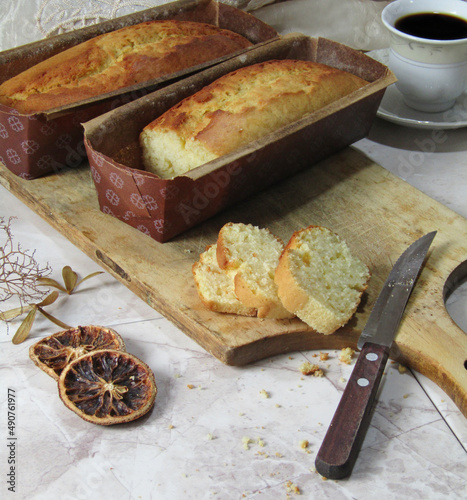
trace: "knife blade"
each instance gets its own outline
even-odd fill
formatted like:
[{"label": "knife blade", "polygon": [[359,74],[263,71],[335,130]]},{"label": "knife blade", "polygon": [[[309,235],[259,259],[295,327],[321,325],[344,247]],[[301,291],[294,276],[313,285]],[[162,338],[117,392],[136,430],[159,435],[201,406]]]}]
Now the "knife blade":
[{"label": "knife blade", "polygon": [[362,442],[371,420],[371,412],[389,354],[392,343],[397,331],[408,300],[429,248],[436,234],[436,230],[425,235],[410,245],[399,258],[393,267],[378,297],[357,343],[360,352],[351,375],[315,460],[316,470],[323,476],[329,479],[341,479],[350,475],[356,460]]}]

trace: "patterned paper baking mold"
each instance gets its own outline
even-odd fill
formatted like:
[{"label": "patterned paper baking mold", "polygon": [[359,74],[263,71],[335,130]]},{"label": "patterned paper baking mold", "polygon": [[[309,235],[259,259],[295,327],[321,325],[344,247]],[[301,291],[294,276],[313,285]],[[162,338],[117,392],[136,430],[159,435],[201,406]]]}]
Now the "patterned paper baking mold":
[{"label": "patterned paper baking mold", "polygon": [[[387,86],[394,82],[394,75],[382,64],[341,44],[324,39],[313,39],[296,33],[257,47],[245,53],[119,108],[112,112],[85,123],[85,143],[101,211],[115,217],[145,233],[157,241],[164,242],[207,219],[221,210],[270,185],[332,154],[367,135]],[[143,169],[138,141],[139,135],[144,126],[181,100],[223,75],[240,67],[266,60],[292,58],[314,60],[350,71],[369,81],[368,85],[306,117],[242,148],[172,179],[162,179]]]},{"label": "patterned paper baking mold", "polygon": [[[48,121],[43,115],[22,115],[8,107],[0,105],[0,161],[10,170],[17,175],[28,180],[67,168],[73,168],[79,166],[86,157],[86,153],[83,142],[83,131],[81,123],[90,119],[100,113],[96,108],[84,110]],[[104,111],[102,106],[99,111]]]}]

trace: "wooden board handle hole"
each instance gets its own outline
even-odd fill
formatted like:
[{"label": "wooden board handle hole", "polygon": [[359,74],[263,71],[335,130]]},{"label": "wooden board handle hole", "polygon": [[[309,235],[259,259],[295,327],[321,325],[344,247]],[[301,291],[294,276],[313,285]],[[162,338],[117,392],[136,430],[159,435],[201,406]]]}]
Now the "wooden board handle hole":
[{"label": "wooden board handle hole", "polygon": [[[444,284],[443,291],[443,296],[444,304],[448,313],[455,323],[464,331],[465,331],[460,325],[465,322],[465,311],[467,311],[467,306],[465,298],[461,298],[461,294],[465,296],[467,291],[467,260],[456,267],[451,273]],[[467,360],[465,360],[464,365],[467,370]],[[464,304],[459,307],[459,300]],[[461,313],[464,317],[460,317]]]}]

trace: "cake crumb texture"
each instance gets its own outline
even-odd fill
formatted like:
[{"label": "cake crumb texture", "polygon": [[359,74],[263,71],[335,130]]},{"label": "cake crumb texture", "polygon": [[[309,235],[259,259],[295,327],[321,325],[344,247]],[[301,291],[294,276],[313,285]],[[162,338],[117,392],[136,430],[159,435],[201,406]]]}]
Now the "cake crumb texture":
[{"label": "cake crumb texture", "polygon": [[370,278],[370,272],[366,265],[353,255],[345,242],[335,233],[325,227],[317,226],[310,226],[294,233],[281,256],[275,275],[275,281],[278,287],[278,294],[285,307],[318,332],[324,334],[331,334],[348,322],[355,312]]},{"label": "cake crumb texture", "polygon": [[197,290],[201,300],[208,309],[218,312],[225,313],[233,313],[246,316],[254,316],[258,313],[255,308],[244,306],[239,300],[235,294],[234,285],[234,277],[219,268],[216,255],[217,245],[213,243],[200,255],[200,259],[192,266],[192,270]]},{"label": "cake crumb texture", "polygon": [[283,241],[265,228],[260,228],[251,224],[235,223],[226,223],[219,232],[217,242],[217,260],[220,268],[233,276],[235,295],[243,304],[258,309],[258,318],[290,318],[295,317],[283,305],[279,298],[274,277],[281,253],[284,247]]}]

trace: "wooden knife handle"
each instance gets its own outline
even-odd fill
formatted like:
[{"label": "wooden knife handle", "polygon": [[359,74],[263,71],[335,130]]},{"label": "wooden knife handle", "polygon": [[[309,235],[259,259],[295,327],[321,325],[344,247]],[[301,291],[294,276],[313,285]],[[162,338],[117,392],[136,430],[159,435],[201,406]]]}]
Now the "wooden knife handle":
[{"label": "wooden knife handle", "polygon": [[351,472],[371,419],[372,408],[389,354],[389,347],[369,343],[365,343],[359,355],[351,375],[316,458],[315,462],[316,470],[323,476],[330,479],[340,479],[348,476]]}]

